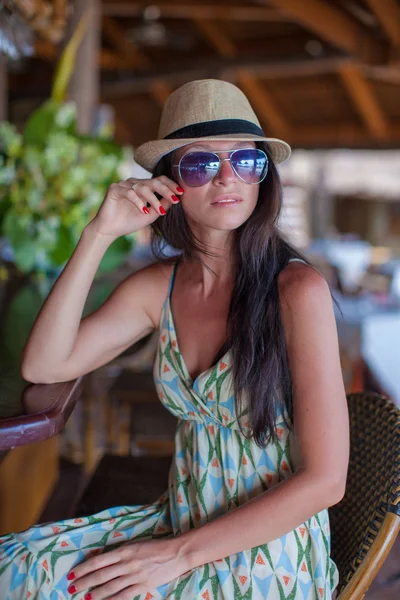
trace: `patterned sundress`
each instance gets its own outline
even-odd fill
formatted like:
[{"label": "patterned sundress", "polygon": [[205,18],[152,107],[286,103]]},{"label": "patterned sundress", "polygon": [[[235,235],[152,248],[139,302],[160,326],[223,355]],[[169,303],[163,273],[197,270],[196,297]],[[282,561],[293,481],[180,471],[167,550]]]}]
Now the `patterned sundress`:
[{"label": "patterned sundress", "polygon": [[[72,518],[52,523],[36,525],[22,532],[6,534],[0,538],[0,595],[2,600],[81,600],[87,591],[72,595],[67,592],[69,582],[65,576],[71,569],[106,546],[120,544],[128,540],[176,536],[190,529],[199,527],[269,489],[294,472],[293,461],[294,443],[292,430],[285,425],[282,413],[277,418],[279,441],[262,450],[251,440],[245,439],[238,426],[239,418],[247,432],[247,408],[238,416],[235,412],[230,355],[229,351],[214,365],[192,381],[179,350],[171,307],[170,299],[176,267],[172,271],[168,294],[161,313],[159,343],[154,366],[154,379],[160,402],[178,418],[175,437],[175,451],[170,467],[168,489],[151,504],[112,507],[91,516]],[[330,532],[328,510],[324,509],[282,537],[266,543],[197,567],[170,582],[135,596],[132,600],[158,600],[162,599],[187,600],[330,600],[339,578],[337,566],[330,556]]]}]

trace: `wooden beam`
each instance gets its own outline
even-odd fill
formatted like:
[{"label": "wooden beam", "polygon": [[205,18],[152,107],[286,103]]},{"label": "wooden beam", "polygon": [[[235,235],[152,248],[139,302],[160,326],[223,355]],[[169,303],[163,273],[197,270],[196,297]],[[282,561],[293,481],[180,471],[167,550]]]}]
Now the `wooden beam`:
[{"label": "wooden beam", "polygon": [[243,59],[238,57],[234,60],[216,57],[212,59],[200,59],[188,66],[182,65],[181,69],[159,70],[149,73],[137,73],[134,78],[130,77],[123,80],[104,83],[103,89],[104,95],[110,98],[138,93],[148,92],[154,82],[161,79],[167,84],[175,87],[190,80],[212,77],[217,77],[234,82],[240,69],[248,71],[255,76],[263,78],[274,78],[307,77],[327,73],[336,73],[339,66],[348,62],[348,58],[336,57],[310,60],[266,62],[265,58],[257,56]]},{"label": "wooden beam", "polygon": [[153,97],[161,108],[164,106],[165,102],[171,93],[173,89],[162,80],[161,79],[154,82],[151,87],[151,93]]},{"label": "wooden beam", "polygon": [[[292,77],[305,77],[328,73],[335,73],[339,65],[348,62],[348,57],[334,56],[320,59],[294,60],[285,60],[270,62],[261,57],[248,58],[244,61],[235,60],[234,64],[225,61],[209,63],[211,69],[212,63],[222,79],[234,80],[237,69],[243,67],[260,77],[278,79]],[[400,69],[393,66],[359,64],[359,68],[369,77],[395,84],[400,84]],[[122,70],[132,68],[125,59],[114,52],[103,48],[99,59],[101,68],[108,70]],[[55,61],[58,55],[58,47],[47,41],[37,39],[34,43],[35,55],[44,60]],[[149,76],[156,80],[169,74],[160,74]],[[187,70],[184,66],[181,75],[185,79]],[[181,77],[177,71],[176,78]]]},{"label": "wooden beam", "polygon": [[267,92],[257,80],[247,70],[241,70],[238,74],[238,84],[247,96],[255,111],[259,115],[260,119],[266,123],[267,127],[267,131],[274,135],[285,137],[289,136],[290,128],[284,116]]},{"label": "wooden beam", "polygon": [[400,5],[394,1],[396,0],[366,0],[366,2],[372,11],[377,17],[382,27],[391,43],[398,48],[400,48]]},{"label": "wooden beam", "polygon": [[[241,6],[227,6],[193,4],[188,2],[187,4],[168,4],[158,3],[157,8],[160,12],[160,17],[172,19],[185,19],[190,20],[196,18],[202,19],[243,21],[266,22],[280,22],[288,20],[279,10],[268,8],[249,6],[245,5]],[[129,1],[125,2],[116,2],[104,0],[103,5],[103,14],[108,16],[119,17],[141,17],[144,9],[143,4]]]},{"label": "wooden beam", "polygon": [[373,138],[377,140],[384,140],[388,135],[388,125],[385,116],[378,103],[368,82],[364,77],[356,65],[350,64],[343,65],[339,68],[338,72],[356,108]]},{"label": "wooden beam", "polygon": [[119,110],[115,110],[115,137],[120,143],[127,144],[132,144],[132,133],[127,126],[125,122],[121,117],[118,111]]},{"label": "wooden beam", "polygon": [[394,66],[372,66],[362,65],[361,67],[364,74],[365,75],[374,79],[388,82],[388,83],[400,85],[400,68]]},{"label": "wooden beam", "polygon": [[[59,53],[58,47],[48,41],[37,39],[34,43],[34,52],[37,57],[50,62],[56,61]],[[101,68],[115,70],[127,68],[126,62],[113,52],[105,49],[102,49],[100,53],[99,63]]]},{"label": "wooden beam", "polygon": [[296,60],[286,60],[268,61],[263,57],[254,56],[243,59],[237,59],[232,63],[213,63],[218,67],[221,78],[235,79],[239,70],[244,69],[255,76],[263,78],[278,79],[296,78],[317,76],[328,73],[335,73],[340,65],[348,62],[348,58],[333,56],[331,58]]},{"label": "wooden beam", "polygon": [[376,40],[360,25],[337,7],[320,0],[269,0],[269,3],[282,11],[288,17],[295,20],[328,42],[364,62],[375,64],[386,62],[388,55],[388,48]]},{"label": "wooden beam", "polygon": [[113,51],[108,50],[103,48],[100,54],[100,68],[108,70],[121,70],[125,69],[130,68],[130,66],[125,59],[121,57]]},{"label": "wooden beam", "polygon": [[237,53],[236,47],[218,24],[209,19],[201,18],[194,18],[193,22],[202,35],[205,37],[214,48],[220,56],[227,58],[234,58]]},{"label": "wooden beam", "polygon": [[121,56],[131,67],[142,70],[151,66],[150,62],[137,48],[134,44],[126,39],[123,29],[119,25],[113,18],[104,15],[103,20],[103,32],[105,36],[112,45],[118,51]]}]

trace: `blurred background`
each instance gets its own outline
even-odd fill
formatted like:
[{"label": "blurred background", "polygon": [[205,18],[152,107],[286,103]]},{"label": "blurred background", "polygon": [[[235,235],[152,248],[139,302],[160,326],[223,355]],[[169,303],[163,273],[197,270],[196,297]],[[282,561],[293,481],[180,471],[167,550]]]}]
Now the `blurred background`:
[{"label": "blurred background", "polygon": [[[133,161],[136,146],[156,137],[162,106],[171,92],[192,79],[215,78],[231,81],[246,93],[267,135],[284,139],[293,147],[292,158],[278,167],[284,186],[284,208],[279,226],[325,276],[342,311],[335,309],[346,392],[369,390],[387,394],[400,406],[400,4],[399,0],[161,0],[156,3],[121,0],[0,0],[0,418],[14,418],[25,411],[19,399],[26,384],[19,375],[19,357],[37,312],[73,250],[85,225],[96,214],[109,184],[121,178],[151,176]],[[156,399],[151,374],[157,341],[157,332],[137,344],[109,364],[85,377],[83,396],[57,439],[57,475],[79,473],[85,482],[105,455],[169,457],[172,453],[175,421]],[[117,240],[104,256],[86,303],[84,315],[100,306],[118,283],[132,271],[152,261],[146,230]],[[46,516],[61,515],[58,498]]]}]

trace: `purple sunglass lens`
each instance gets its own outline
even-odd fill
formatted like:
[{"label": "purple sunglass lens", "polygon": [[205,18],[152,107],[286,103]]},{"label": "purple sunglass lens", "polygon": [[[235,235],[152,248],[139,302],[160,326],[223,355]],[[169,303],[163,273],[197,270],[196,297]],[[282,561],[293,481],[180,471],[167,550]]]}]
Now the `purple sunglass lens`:
[{"label": "purple sunglass lens", "polygon": [[245,149],[236,151],[232,156],[232,163],[233,167],[239,176],[248,183],[256,183],[263,179],[268,169],[268,160],[266,155],[259,149]]},{"label": "purple sunglass lens", "polygon": [[187,185],[194,187],[203,185],[212,179],[217,174],[219,166],[219,161],[215,155],[205,152],[193,152],[185,155],[182,159],[180,163],[181,176]]}]

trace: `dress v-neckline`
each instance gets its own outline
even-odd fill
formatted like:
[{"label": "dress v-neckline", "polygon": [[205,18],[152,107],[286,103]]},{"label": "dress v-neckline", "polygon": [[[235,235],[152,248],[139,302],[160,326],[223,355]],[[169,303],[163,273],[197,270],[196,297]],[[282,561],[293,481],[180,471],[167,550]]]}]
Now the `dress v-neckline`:
[{"label": "dress v-neckline", "polygon": [[199,374],[193,379],[189,372],[185,361],[180,349],[172,310],[171,299],[173,287],[175,279],[176,271],[179,260],[177,260],[173,267],[167,299],[168,319],[170,326],[170,330],[172,331],[175,343],[174,351],[180,356],[180,365],[185,377],[187,383],[190,387],[195,388],[198,381],[207,375],[212,373],[215,368],[217,368],[221,361],[227,364],[227,359],[231,350],[229,348],[220,359],[207,369]]}]

